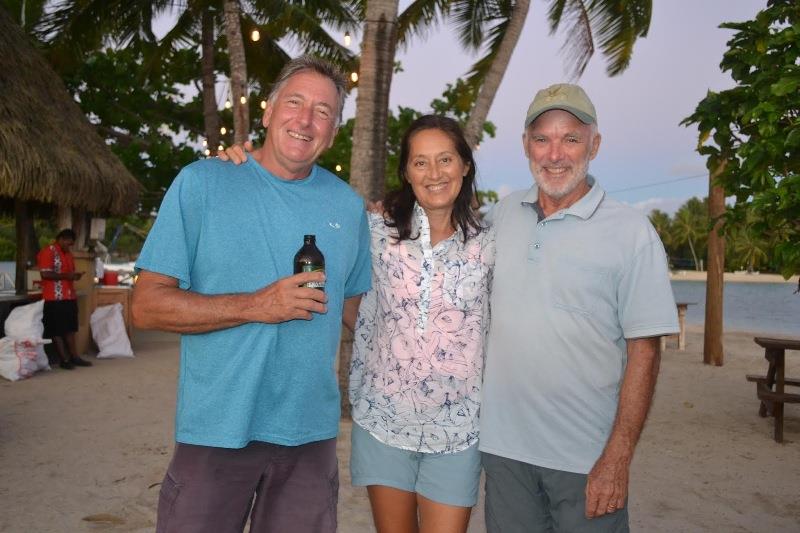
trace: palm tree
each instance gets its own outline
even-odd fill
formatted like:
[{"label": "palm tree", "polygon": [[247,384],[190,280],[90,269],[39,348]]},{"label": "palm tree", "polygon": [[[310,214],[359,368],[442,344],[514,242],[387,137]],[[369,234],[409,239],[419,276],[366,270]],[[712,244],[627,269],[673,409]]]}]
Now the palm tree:
[{"label": "palm tree", "polygon": [[[380,163],[385,157],[385,128],[395,46],[390,39],[395,34],[399,43],[405,44],[412,34],[423,35],[425,29],[446,18],[453,22],[463,47],[478,51],[486,44],[488,52],[472,66],[467,78],[477,94],[465,130],[468,141],[475,146],[524,25],[529,8],[530,0],[415,0],[399,17],[397,0],[366,0],[362,61],[358,100],[365,103],[361,106],[357,105],[356,124],[351,163],[351,183],[365,198],[372,199],[382,196],[386,170]],[[580,76],[595,51],[595,41],[608,60],[607,73],[612,76],[621,73],[629,64],[635,41],[647,34],[652,11],[652,0],[550,0],[548,15],[552,34],[564,23],[569,23],[564,50],[575,77]],[[381,50],[380,61],[375,61],[365,70],[367,58]]]},{"label": "palm tree", "polygon": [[707,238],[708,230],[708,209],[706,200],[700,200],[696,198],[692,198],[679,208],[674,217],[672,225],[672,235],[673,243],[679,246],[687,243],[695,265],[695,270],[701,270],[700,263],[697,252],[698,245]]},{"label": "palm tree", "polygon": [[[253,78],[262,89],[266,88],[290,56],[278,43],[287,36],[305,52],[311,52],[340,64],[353,64],[353,55],[326,32],[323,25],[339,30],[353,30],[356,26],[356,19],[350,3],[331,0],[188,0],[182,3],[171,0],[70,0],[61,3],[41,21],[36,29],[41,41],[49,43],[50,61],[65,68],[85,52],[99,48],[107,41],[122,45],[141,40],[151,46],[150,68],[169,68],[161,63],[171,49],[200,44],[202,48],[201,74],[206,138],[213,148],[219,138],[219,119],[215,92],[216,78],[214,56],[218,49],[217,28],[226,28],[235,122],[234,128],[237,142],[246,136],[249,130],[247,111],[247,81]],[[153,33],[152,24],[154,19],[169,13],[178,13],[176,23],[159,42]],[[262,37],[257,41],[241,38],[256,28]]]},{"label": "palm tree", "polygon": [[668,214],[658,209],[653,209],[649,215],[649,219],[659,236],[669,256],[672,250],[672,240],[671,229],[672,222]]},{"label": "palm tree", "polygon": [[367,200],[377,200],[383,196],[385,187],[385,162],[387,154],[386,144],[388,131],[388,107],[397,41],[397,24],[398,0],[368,0],[366,3],[364,29],[362,43],[358,94],[356,101],[356,113],[351,160],[350,184]]},{"label": "palm tree", "polygon": [[230,65],[230,79],[233,102],[234,134],[234,143],[243,143],[248,140],[250,127],[249,110],[247,103],[247,72],[242,32],[239,0],[224,0],[224,9],[225,27]]},{"label": "palm tree", "polygon": [[[607,57],[607,73],[611,76],[619,74],[627,68],[631,58],[635,41],[648,33],[652,10],[652,0],[551,0],[548,12],[551,34],[556,32],[564,23],[570,25],[566,32],[566,40],[562,48],[574,78],[580,77],[594,53],[596,40],[602,53]],[[482,47],[488,34],[488,52],[472,66],[468,80],[480,89],[465,129],[468,141],[475,146],[514,49],[523,29],[529,6],[529,0],[454,0],[453,19],[463,46],[476,51]]]}]

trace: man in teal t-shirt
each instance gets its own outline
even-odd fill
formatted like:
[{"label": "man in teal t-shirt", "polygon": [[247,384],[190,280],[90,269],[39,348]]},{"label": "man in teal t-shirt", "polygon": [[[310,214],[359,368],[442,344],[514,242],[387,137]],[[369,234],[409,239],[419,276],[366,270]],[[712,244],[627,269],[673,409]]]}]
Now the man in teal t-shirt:
[{"label": "man in teal t-shirt", "polygon": [[[335,447],[339,418],[339,394],[334,365],[345,301],[352,305],[370,286],[369,235],[363,201],[348,185],[314,163],[333,142],[345,97],[345,79],[337,69],[318,59],[303,57],[290,61],[277,78],[262,119],[267,131],[264,147],[238,168],[210,158],[185,167],[168,190],[136,266],[141,271],[134,291],[133,313],[136,326],[182,333],[176,421],[176,448],[159,495],[157,531],[242,531],[249,516],[252,531],[335,532],[338,474]],[[325,272],[293,273],[293,259],[307,234],[313,234],[325,260]],[[324,291],[303,284],[324,282]]]}]

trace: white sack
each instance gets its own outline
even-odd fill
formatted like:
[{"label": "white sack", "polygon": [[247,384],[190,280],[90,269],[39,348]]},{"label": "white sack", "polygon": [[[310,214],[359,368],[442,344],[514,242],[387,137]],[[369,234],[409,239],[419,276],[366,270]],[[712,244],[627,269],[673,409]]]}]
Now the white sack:
[{"label": "white sack", "polygon": [[96,308],[89,319],[93,338],[99,349],[98,358],[129,357],[134,357],[127,333],[122,313],[122,304],[117,303]]},{"label": "white sack", "polygon": [[[49,343],[49,340],[37,339],[29,339],[17,340],[10,337],[4,337],[0,339],[0,375],[5,378],[11,381],[15,381],[29,377],[42,368],[39,360],[39,353],[43,353],[42,344]],[[44,366],[49,369],[46,356],[44,356]]]},{"label": "white sack", "polygon": [[43,337],[44,327],[42,320],[44,301],[39,299],[39,301],[12,309],[4,324],[4,330],[7,337],[19,341],[32,341],[35,345],[36,356],[34,360],[36,364],[36,370],[50,370],[47,356],[42,345],[50,342],[41,342]]}]

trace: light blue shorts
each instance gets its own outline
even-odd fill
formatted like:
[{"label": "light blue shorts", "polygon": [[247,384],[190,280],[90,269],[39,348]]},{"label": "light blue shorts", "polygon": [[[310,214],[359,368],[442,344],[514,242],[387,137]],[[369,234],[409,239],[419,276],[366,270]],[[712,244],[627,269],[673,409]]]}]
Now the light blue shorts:
[{"label": "light blue shorts", "polygon": [[350,467],[353,486],[381,485],[419,494],[435,502],[453,506],[472,507],[477,503],[481,463],[480,454],[477,443],[462,451],[453,453],[425,453],[406,450],[384,444],[354,422],[351,435],[351,454]]}]

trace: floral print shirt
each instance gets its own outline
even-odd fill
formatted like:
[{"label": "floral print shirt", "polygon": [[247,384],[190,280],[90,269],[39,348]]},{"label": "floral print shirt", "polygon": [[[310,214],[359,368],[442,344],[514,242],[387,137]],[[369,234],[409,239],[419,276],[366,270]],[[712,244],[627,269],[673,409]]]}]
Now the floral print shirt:
[{"label": "floral print shirt", "polygon": [[397,230],[386,226],[382,215],[370,214],[372,269],[372,288],[362,299],[356,324],[349,388],[353,420],[383,443],[403,449],[429,453],[450,453],[463,450],[477,442],[484,345],[489,319],[489,291],[494,263],[494,240],[492,231],[485,229],[464,242],[461,230],[431,247],[429,223],[425,211],[416,204],[411,235],[419,238],[396,242]]}]

